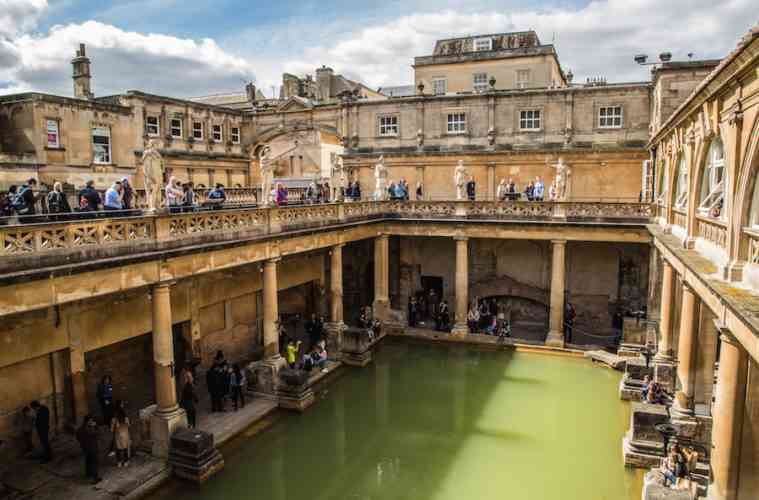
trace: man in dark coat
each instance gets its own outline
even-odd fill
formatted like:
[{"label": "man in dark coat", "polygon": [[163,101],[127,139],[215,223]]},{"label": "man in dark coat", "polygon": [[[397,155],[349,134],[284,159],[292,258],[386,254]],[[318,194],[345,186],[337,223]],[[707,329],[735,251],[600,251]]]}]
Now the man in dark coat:
[{"label": "man in dark coat", "polygon": [[42,462],[45,463],[52,461],[52,453],[49,441],[50,412],[48,408],[37,401],[32,401],[30,407],[35,411],[35,426],[41,446],[42,446],[43,450]]},{"label": "man in dark coat", "polygon": [[99,475],[99,466],[98,459],[99,451],[97,421],[92,415],[87,415],[84,419],[82,425],[77,431],[76,436],[79,442],[83,452],[85,460],[85,475],[92,480],[93,484],[99,483],[102,479]]}]

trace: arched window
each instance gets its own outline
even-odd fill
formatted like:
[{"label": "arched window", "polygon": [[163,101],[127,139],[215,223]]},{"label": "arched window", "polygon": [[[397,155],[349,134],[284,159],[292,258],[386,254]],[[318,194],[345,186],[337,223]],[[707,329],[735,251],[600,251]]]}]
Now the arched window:
[{"label": "arched window", "polygon": [[667,203],[669,188],[669,165],[665,162],[661,162],[660,167],[662,171],[661,175],[659,177],[659,185],[657,191],[660,194],[657,198],[657,203],[660,205],[664,205]]},{"label": "arched window", "polygon": [[748,223],[751,228],[759,230],[759,173],[755,178],[754,183],[749,215],[749,219]]},{"label": "arched window", "polygon": [[712,141],[707,154],[706,165],[703,173],[701,186],[699,212],[703,215],[714,217],[722,217],[724,211],[722,210],[724,202],[724,186],[726,182],[726,173],[724,155],[724,150],[721,139],[717,138]]},{"label": "arched window", "polygon": [[676,193],[675,202],[675,208],[686,208],[688,204],[689,179],[688,170],[684,155],[682,155],[678,163],[675,195]]}]

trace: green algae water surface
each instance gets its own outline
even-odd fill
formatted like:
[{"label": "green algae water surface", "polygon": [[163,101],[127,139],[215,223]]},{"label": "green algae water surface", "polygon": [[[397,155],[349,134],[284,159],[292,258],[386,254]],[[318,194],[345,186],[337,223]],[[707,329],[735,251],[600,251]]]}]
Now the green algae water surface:
[{"label": "green algae water surface", "polygon": [[363,500],[453,500],[476,499],[553,500],[639,500],[641,488],[640,474],[624,470],[620,443],[628,424],[629,408],[617,398],[620,374],[579,359],[528,353],[478,351],[470,348],[406,344],[385,344],[375,354],[374,362],[364,369],[352,368],[318,396],[316,404],[303,415],[285,414],[268,429],[252,437],[239,439],[222,450],[226,460],[225,469],[201,487],[175,481],[154,495],[153,500],[222,500],[245,499],[288,500],[350,499]]}]

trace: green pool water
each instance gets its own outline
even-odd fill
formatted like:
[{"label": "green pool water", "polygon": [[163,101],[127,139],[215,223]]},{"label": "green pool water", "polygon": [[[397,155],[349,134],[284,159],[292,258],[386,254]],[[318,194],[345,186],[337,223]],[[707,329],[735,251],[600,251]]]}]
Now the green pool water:
[{"label": "green pool water", "polygon": [[619,373],[592,365],[587,360],[529,353],[479,351],[475,349],[415,344],[388,344],[381,347],[368,367],[351,369],[318,394],[316,404],[303,415],[282,414],[263,432],[239,439],[222,449],[226,460],[225,469],[201,487],[175,481],[156,494],[152,499],[217,500],[245,499],[294,500],[312,499],[413,500],[511,499],[518,500],[639,500],[641,488],[641,475],[625,470],[622,463],[621,440],[628,424],[629,408],[618,399]]}]

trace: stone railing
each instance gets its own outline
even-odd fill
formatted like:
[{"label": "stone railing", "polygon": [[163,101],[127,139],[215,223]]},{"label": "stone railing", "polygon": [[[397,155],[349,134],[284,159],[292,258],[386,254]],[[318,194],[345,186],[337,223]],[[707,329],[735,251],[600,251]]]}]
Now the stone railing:
[{"label": "stone railing", "polygon": [[725,248],[727,240],[727,229],[724,222],[699,216],[698,215],[696,223],[696,236],[701,238],[721,248]]},{"label": "stone railing", "polygon": [[529,221],[635,223],[648,223],[652,214],[652,205],[635,203],[465,202],[388,201],[384,202],[367,201],[336,204],[322,204],[272,208],[243,208],[195,211],[130,217],[96,218],[96,213],[88,214],[91,218],[60,222],[47,222],[0,226],[0,257],[20,256],[82,250],[88,247],[102,249],[119,245],[129,245],[141,249],[143,243],[166,242],[174,247],[182,243],[174,240],[202,237],[209,241],[217,241],[221,233],[228,233],[230,238],[275,234],[295,229],[314,228],[379,218],[490,221]]},{"label": "stone railing", "polygon": [[678,226],[683,228],[687,228],[687,214],[673,209],[672,213],[673,221],[673,225]]},{"label": "stone railing", "polygon": [[748,262],[751,264],[759,264],[759,231],[744,229],[743,232],[744,236],[747,238],[748,244]]}]

